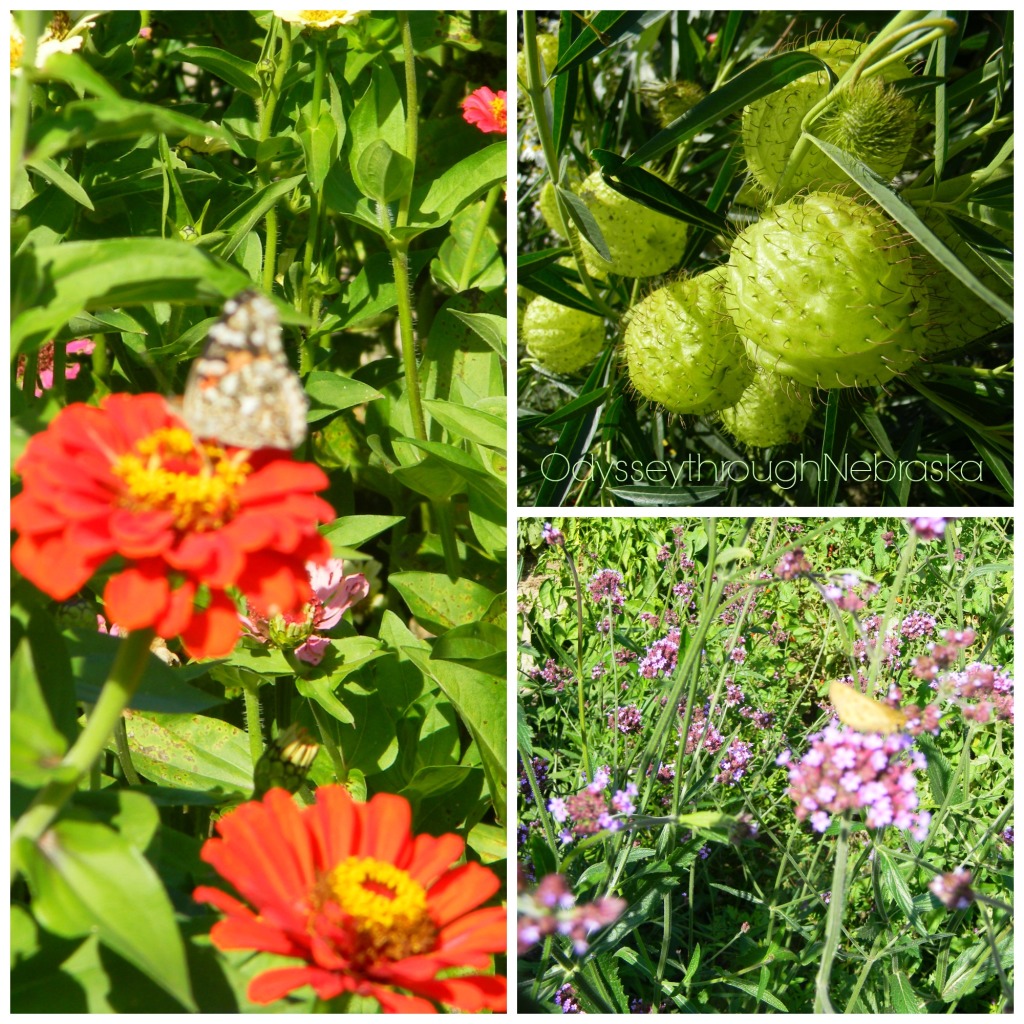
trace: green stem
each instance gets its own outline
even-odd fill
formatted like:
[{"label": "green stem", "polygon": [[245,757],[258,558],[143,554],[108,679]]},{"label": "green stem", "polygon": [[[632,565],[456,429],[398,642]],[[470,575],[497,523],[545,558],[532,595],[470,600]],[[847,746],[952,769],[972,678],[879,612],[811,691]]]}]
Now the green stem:
[{"label": "green stem", "polygon": [[[541,78],[539,51],[537,43],[537,26],[536,11],[523,11],[524,49],[527,59],[527,85],[526,94],[530,102],[543,152],[546,166],[553,182],[557,184],[559,180],[559,163],[551,125],[547,117],[546,90]],[[581,258],[578,244],[572,244],[578,272],[589,296],[605,316],[616,318],[618,314],[603,301]],[[565,238],[572,240],[568,218],[562,202],[556,192],[556,203],[560,230]]]},{"label": "green stem", "polygon": [[560,869],[560,862],[558,842],[550,814],[547,809],[537,780],[532,761],[525,750],[520,745],[518,752],[527,778],[550,851],[555,858],[555,868],[557,873]]},{"label": "green stem", "polygon": [[840,821],[840,829],[836,847],[831,894],[826,924],[825,940],[815,985],[814,1013],[835,1013],[828,991],[831,973],[842,929],[842,922],[845,906],[850,830],[850,812],[846,811]]},{"label": "green stem", "polygon": [[[272,52],[274,38],[279,27],[284,28],[280,34],[281,46],[276,58],[274,75],[268,91],[261,101],[258,129],[258,141],[265,141],[270,137],[277,105],[285,75],[290,65],[292,46],[290,29],[287,25],[281,26],[276,18],[272,22],[271,35],[265,48],[267,54]],[[268,295],[273,292],[277,268],[278,226],[276,202],[265,214],[265,241],[262,280],[263,289]],[[270,183],[269,166],[258,163],[257,172],[260,185],[265,186]]]},{"label": "green stem", "polygon": [[10,156],[11,162],[11,179],[12,187],[17,178],[17,172],[24,165],[26,144],[31,114],[31,89],[36,57],[37,41],[42,33],[42,12],[38,10],[22,10],[20,14],[21,27],[24,34],[21,74],[15,79],[15,84],[11,116]]},{"label": "green stem", "polygon": [[17,871],[17,847],[20,841],[38,842],[87,775],[104,749],[119,720],[136,692],[150,655],[150,644],[154,635],[153,630],[143,629],[130,632],[119,644],[117,655],[92,713],[74,744],[61,761],[60,768],[73,770],[47,783],[13,827],[11,871],[13,880]]},{"label": "green stem", "polygon": [[261,709],[258,686],[243,683],[244,713],[249,743],[251,760],[254,770],[263,753],[264,747],[262,736]]},{"label": "green stem", "polygon": [[[320,243],[321,212],[323,203],[322,190],[311,190],[307,232],[303,261],[303,272],[300,287],[300,304],[307,312],[311,312],[310,286],[314,256]],[[314,36],[314,50],[315,60],[313,80],[313,94],[310,108],[311,128],[320,118],[325,83],[327,76],[327,39],[323,32],[316,32]],[[307,351],[307,358],[312,354]]]},{"label": "green stem", "polygon": [[482,209],[479,213],[473,236],[466,254],[465,259],[458,286],[458,292],[466,291],[472,278],[476,258],[479,248],[484,236],[502,186],[496,184],[489,192]]},{"label": "green stem", "polygon": [[[405,371],[407,392],[415,435],[420,440],[426,441],[428,437],[422,403],[420,378],[416,358],[415,334],[413,321],[411,289],[406,244],[395,241],[389,237],[386,242],[391,255],[395,283],[403,364]],[[382,216],[387,216],[385,204],[378,205]]]},{"label": "green stem", "polygon": [[129,745],[124,717],[122,715],[115,724],[114,737],[117,750],[117,754],[125,779],[130,786],[141,786],[141,780],[134,768]]},{"label": "green stem", "polygon": [[[411,165],[410,181],[414,181],[418,146],[418,90],[416,78],[415,55],[408,12],[400,11],[398,17],[402,38],[406,88],[405,155]],[[397,226],[404,226],[408,223],[411,201],[411,190],[401,197],[397,218]]]},{"label": "green stem", "polygon": [[568,549],[563,546],[562,550],[572,575],[576,595],[577,609],[577,683],[578,713],[582,755],[588,783],[594,779],[587,741],[582,662],[583,638],[583,611],[581,585],[576,567]]}]

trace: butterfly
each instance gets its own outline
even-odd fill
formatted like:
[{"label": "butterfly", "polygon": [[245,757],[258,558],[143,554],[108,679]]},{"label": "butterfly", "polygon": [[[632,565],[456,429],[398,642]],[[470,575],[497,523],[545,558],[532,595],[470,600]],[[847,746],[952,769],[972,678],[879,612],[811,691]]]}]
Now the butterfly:
[{"label": "butterfly", "polygon": [[268,448],[292,450],[305,439],[308,400],[300,380],[288,363],[281,341],[281,329],[277,309],[269,299],[254,290],[244,291],[227,301],[219,320],[210,328],[203,351],[192,365],[187,380],[180,413],[195,436],[250,450]]},{"label": "butterfly", "polygon": [[851,686],[835,681],[830,684],[829,697],[837,712],[840,722],[859,732],[870,732],[886,734],[898,731],[905,725],[906,717],[903,711],[874,700],[866,696]]}]

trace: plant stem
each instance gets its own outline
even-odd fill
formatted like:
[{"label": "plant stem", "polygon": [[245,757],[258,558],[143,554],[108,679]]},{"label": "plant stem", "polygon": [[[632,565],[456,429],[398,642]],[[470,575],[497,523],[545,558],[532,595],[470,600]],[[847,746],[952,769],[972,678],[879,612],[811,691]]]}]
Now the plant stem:
[{"label": "plant stem", "polygon": [[[552,181],[557,184],[559,175],[559,164],[551,125],[547,117],[546,90],[541,80],[539,52],[537,42],[537,28],[536,11],[523,11],[524,49],[527,59],[527,86],[526,93],[532,109],[547,168]],[[573,252],[581,279],[589,296],[604,315],[615,318],[617,314],[601,298],[577,250],[579,245],[572,245]],[[564,237],[571,240],[568,220],[561,200],[556,194],[556,206],[560,223],[559,227]]]},{"label": "plant stem", "polygon": [[125,721],[122,714],[115,725],[114,737],[117,750],[117,754],[125,779],[130,786],[141,786],[141,780],[134,768],[127,736]]},{"label": "plant stem", "polygon": [[[272,21],[271,33],[264,50],[265,54],[271,53],[278,27],[284,28],[280,34],[281,44],[275,63],[274,75],[268,90],[261,100],[258,129],[258,141],[266,141],[270,136],[277,104],[285,75],[290,65],[292,48],[290,29],[281,25],[276,17]],[[267,294],[272,294],[277,270],[278,222],[276,202],[265,214],[265,239],[262,281],[263,289]],[[264,164],[258,164],[257,171],[260,186],[270,184],[269,168]]]},{"label": "plant stem", "polygon": [[584,768],[586,772],[588,784],[593,780],[593,771],[587,742],[585,708],[583,685],[582,652],[583,646],[583,611],[581,587],[577,570],[568,549],[563,544],[562,549],[572,576],[576,595],[577,609],[577,686],[579,727]]},{"label": "plant stem", "polygon": [[[418,91],[416,77],[415,55],[408,12],[399,10],[398,17],[402,37],[406,92],[405,145],[405,155],[411,165],[410,181],[414,181],[418,144]],[[397,221],[398,227],[407,225],[411,202],[411,188],[400,200]]]},{"label": "plant stem", "polygon": [[[322,189],[311,190],[306,239],[303,260],[303,271],[300,286],[300,304],[307,313],[311,312],[310,286],[314,256],[320,244],[321,217],[323,205]],[[319,122],[327,72],[327,40],[323,32],[316,32],[313,39],[315,61],[313,79],[313,93],[310,108],[310,130]],[[306,356],[309,361],[312,353],[307,350]]]},{"label": "plant stem", "polygon": [[828,990],[831,972],[839,942],[845,905],[850,831],[850,811],[846,810],[841,818],[839,834],[836,847],[830,903],[826,923],[825,940],[815,985],[814,1013],[836,1013],[831,1003]]},{"label": "plant stem", "polygon": [[489,192],[482,209],[479,211],[474,233],[467,251],[458,286],[460,292],[467,290],[473,275],[473,269],[478,252],[502,186],[494,185]]},{"label": "plant stem", "polygon": [[15,84],[11,115],[10,155],[11,163],[11,185],[16,181],[18,172],[24,165],[26,143],[31,115],[31,90],[38,40],[42,32],[42,10],[22,10],[20,14],[21,27],[24,34],[24,44],[21,63],[21,74],[15,78]]},{"label": "plant stem", "polygon": [[262,736],[261,709],[258,686],[251,686],[247,683],[243,683],[244,713],[249,742],[251,760],[254,770],[264,751],[264,746]]},{"label": "plant stem", "polygon": [[61,761],[60,768],[73,770],[52,780],[40,791],[12,830],[11,877],[15,878],[17,870],[17,846],[22,839],[37,843],[89,773],[129,704],[137,689],[150,655],[150,646],[154,633],[149,628],[131,631],[121,642],[109,675],[90,716],[74,744]]}]

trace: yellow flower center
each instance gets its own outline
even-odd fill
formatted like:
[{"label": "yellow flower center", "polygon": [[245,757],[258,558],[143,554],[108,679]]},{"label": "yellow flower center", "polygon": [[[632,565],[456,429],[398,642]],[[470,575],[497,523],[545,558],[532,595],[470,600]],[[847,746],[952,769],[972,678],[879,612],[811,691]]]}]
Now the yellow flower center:
[{"label": "yellow flower center", "polygon": [[24,38],[19,35],[11,33],[11,44],[10,65],[12,73],[21,67],[24,49]]},{"label": "yellow flower center", "polygon": [[192,435],[185,428],[162,428],[137,443],[134,451],[120,456],[113,463],[112,470],[124,483],[121,505],[132,509],[171,511],[176,529],[198,532],[220,528],[234,516],[239,506],[237,491],[251,471],[250,465],[230,460],[221,448],[210,444],[199,450]]},{"label": "yellow flower center", "polygon": [[331,898],[335,901],[345,916],[354,941],[354,947],[350,954],[359,966],[366,966],[380,960],[396,961],[432,950],[436,944],[437,928],[428,912],[426,891],[403,870],[391,864],[367,857],[349,857],[333,869],[327,880]]}]

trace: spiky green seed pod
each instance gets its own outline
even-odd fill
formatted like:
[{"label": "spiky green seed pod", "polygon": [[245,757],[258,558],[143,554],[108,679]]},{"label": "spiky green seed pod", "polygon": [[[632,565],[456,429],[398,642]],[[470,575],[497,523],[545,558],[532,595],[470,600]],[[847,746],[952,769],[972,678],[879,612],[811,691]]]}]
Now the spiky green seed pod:
[{"label": "spiky green seed pod", "polygon": [[666,127],[692,108],[706,96],[706,92],[698,83],[686,80],[661,82],[643,91],[644,100],[653,111],[660,125]]},{"label": "spiky green seed pod", "polygon": [[760,370],[735,405],[720,411],[719,416],[726,429],[740,442],[755,447],[768,447],[796,441],[802,435],[812,411],[812,399],[810,393],[789,379]]},{"label": "spiky green seed pod", "polygon": [[821,389],[882,384],[919,360],[923,342],[913,336],[912,319],[922,313],[921,276],[899,229],[877,208],[841,194],[813,193],[777,206],[739,234],[730,252],[727,306],[751,358],[764,368]]},{"label": "spiky green seed pod", "polygon": [[[927,306],[916,329],[927,358],[932,360],[961,347],[1002,325],[1005,321],[1003,317],[980,299],[956,277],[943,268],[928,254],[915,244],[914,251],[921,255]],[[923,220],[980,281],[996,294],[1012,304],[1013,289],[987,265],[939,212],[933,208],[918,211]],[[995,233],[993,228],[986,226],[988,233]],[[1012,239],[1005,240],[1012,245]]]},{"label": "spiky green seed pod", "polygon": [[607,262],[585,238],[580,239],[585,263],[589,272],[596,276],[609,273],[627,277],[640,278],[664,273],[673,267],[681,257],[688,232],[687,224],[649,209],[617,192],[604,182],[599,172],[594,172],[581,185],[579,193],[600,228],[612,260]]},{"label": "spiky green seed pod", "polygon": [[[911,75],[904,65],[897,63],[887,67],[878,75],[859,79],[855,86],[838,91],[832,105],[809,130],[819,137],[856,156],[887,180],[903,168],[916,125],[916,110],[912,102],[884,84]],[[802,76],[778,90],[745,106],[742,117],[742,140],[747,165],[756,182],[768,193],[776,193],[793,148],[800,136],[800,125],[805,115],[829,93],[828,78],[824,71]],[[783,199],[804,188],[821,188],[849,180],[833,162],[810,143],[797,167],[792,170]],[[802,48],[826,62],[838,76],[850,68],[863,49],[863,44],[849,39],[822,40]]]},{"label": "spiky green seed pod", "polygon": [[523,317],[521,336],[528,352],[545,368],[557,373],[572,373],[582,368],[594,359],[601,350],[605,343],[604,323],[601,317],[558,304],[542,296],[537,296],[529,304]]},{"label": "spiky green seed pod", "polygon": [[[549,77],[557,62],[558,48],[558,37],[552,34],[538,33],[537,38],[538,51],[541,62],[544,66],[541,71],[543,80]],[[527,82],[527,63],[525,50],[520,50],[517,56],[517,75],[520,82],[525,86]]]},{"label": "spiky green seed pod", "polygon": [[743,344],[724,308],[725,268],[721,267],[693,278],[676,281],[654,291],[628,312],[628,322],[624,335],[624,349],[631,383],[638,393],[672,412],[680,414],[705,414],[735,404],[751,380],[752,371],[744,352]]}]

